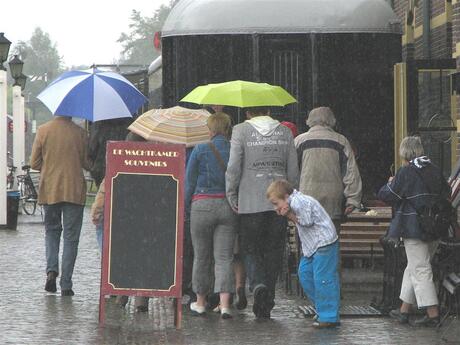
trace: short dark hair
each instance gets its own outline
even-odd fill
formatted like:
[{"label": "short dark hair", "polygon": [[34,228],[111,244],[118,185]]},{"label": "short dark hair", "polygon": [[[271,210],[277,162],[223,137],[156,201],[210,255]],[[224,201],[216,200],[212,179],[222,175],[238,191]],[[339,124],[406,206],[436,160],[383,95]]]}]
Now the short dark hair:
[{"label": "short dark hair", "polygon": [[245,109],[245,111],[257,116],[258,115],[268,115],[270,112],[270,108],[266,106],[260,106],[256,107],[249,107]]}]

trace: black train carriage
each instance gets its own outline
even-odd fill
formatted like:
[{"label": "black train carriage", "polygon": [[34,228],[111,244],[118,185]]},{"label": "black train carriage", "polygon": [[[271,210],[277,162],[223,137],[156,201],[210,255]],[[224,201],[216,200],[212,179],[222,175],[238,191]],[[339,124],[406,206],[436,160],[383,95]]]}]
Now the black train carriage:
[{"label": "black train carriage", "polygon": [[[204,84],[238,79],[266,82],[282,86],[290,92],[299,102],[281,109],[274,109],[274,114],[278,119],[295,122],[301,131],[306,130],[305,117],[312,108],[322,105],[330,106],[336,115],[338,122],[338,130],[349,138],[357,150],[366,193],[369,197],[386,181],[393,158],[393,65],[401,60],[401,37],[400,24],[390,5],[384,0],[182,0],[174,7],[163,28],[162,35],[163,78],[162,97],[163,106],[173,106],[194,87]],[[235,110],[233,115],[236,121],[244,121],[243,115]]]}]

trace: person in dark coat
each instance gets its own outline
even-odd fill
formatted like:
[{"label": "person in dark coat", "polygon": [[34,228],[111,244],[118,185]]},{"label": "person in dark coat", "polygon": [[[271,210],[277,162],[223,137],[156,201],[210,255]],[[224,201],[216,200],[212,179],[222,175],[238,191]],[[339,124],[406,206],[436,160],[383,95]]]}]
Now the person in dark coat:
[{"label": "person in dark coat", "polygon": [[107,141],[117,141],[124,140],[128,133],[128,127],[132,121],[131,117],[130,118],[117,119],[100,121],[92,123],[90,127],[90,134],[88,150],[88,155],[91,165],[90,173],[98,188],[105,175],[106,153],[106,145]]},{"label": "person in dark coat", "polygon": [[380,199],[393,206],[395,211],[387,236],[396,241],[403,240],[407,259],[407,266],[404,272],[400,296],[402,304],[400,309],[391,311],[389,315],[403,323],[408,323],[411,306],[417,304],[418,308],[426,308],[427,315],[419,320],[414,321],[416,325],[425,326],[436,326],[439,322],[439,313],[437,293],[433,281],[432,267],[430,262],[436,250],[438,243],[437,239],[430,238],[421,230],[416,212],[431,205],[437,197],[441,196],[447,198],[450,194],[450,189],[439,168],[434,165],[424,154],[423,146],[419,137],[406,137],[400,144],[400,155],[403,160],[403,164],[394,177],[390,177],[388,184],[382,187],[378,195]]}]

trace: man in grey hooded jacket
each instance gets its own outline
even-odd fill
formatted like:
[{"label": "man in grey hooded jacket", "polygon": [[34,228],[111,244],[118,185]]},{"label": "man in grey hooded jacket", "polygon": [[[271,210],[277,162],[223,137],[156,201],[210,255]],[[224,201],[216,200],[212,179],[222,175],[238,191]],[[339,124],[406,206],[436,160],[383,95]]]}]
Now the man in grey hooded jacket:
[{"label": "man in grey hooded jacket", "polygon": [[309,131],[296,137],[295,142],[301,167],[299,188],[302,193],[313,197],[320,202],[333,221],[338,234],[340,232],[340,225],[343,215],[347,215],[360,206],[362,194],[362,183],[358,167],[349,141],[342,135],[333,130],[337,120],[329,107],[317,107],[310,112],[306,123],[310,127]]},{"label": "man in grey hooded jacket", "polygon": [[268,108],[258,107],[249,109],[247,113],[248,120],[234,127],[231,140],[231,148],[226,177],[226,193],[229,202],[234,211],[240,214],[240,249],[244,259],[250,287],[254,292],[254,299],[253,310],[256,316],[262,318],[269,318],[271,310],[274,306],[275,288],[276,281],[281,267],[282,255],[285,241],[286,221],[283,217],[277,215],[266,196],[267,187],[276,179],[285,179],[297,186],[298,181],[298,161],[291,131],[269,116]]}]

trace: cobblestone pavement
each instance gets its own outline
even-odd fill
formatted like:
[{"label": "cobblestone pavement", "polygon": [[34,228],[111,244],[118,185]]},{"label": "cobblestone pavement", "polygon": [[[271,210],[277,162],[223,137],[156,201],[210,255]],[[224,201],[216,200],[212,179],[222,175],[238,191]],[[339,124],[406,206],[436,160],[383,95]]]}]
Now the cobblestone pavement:
[{"label": "cobblestone pavement", "polygon": [[459,324],[456,320],[450,328],[444,327],[440,332],[430,329],[418,329],[399,325],[387,318],[343,318],[341,328],[333,330],[316,330],[311,327],[311,320],[304,318],[296,308],[302,302],[281,292],[277,300],[277,305],[272,313],[273,320],[257,321],[249,311],[237,313],[232,320],[222,320],[215,314],[209,314],[205,317],[193,317],[185,310],[182,330],[178,331],[164,326],[171,325],[172,315],[171,302],[159,299],[151,300],[149,313],[140,314],[134,312],[131,303],[123,310],[115,306],[111,298],[107,303],[107,321],[104,328],[98,326],[98,298],[100,261],[95,238],[94,227],[90,224],[86,210],[79,252],[74,274],[75,297],[62,297],[58,294],[47,294],[43,289],[45,276],[44,269],[44,233],[40,215],[20,217],[17,231],[0,230],[0,344],[67,344],[208,344],[219,345],[258,344],[281,345],[314,344],[321,345],[344,344],[362,344],[385,345],[389,344],[422,345],[445,344],[440,334],[447,329],[445,336],[449,344],[460,344]]}]

